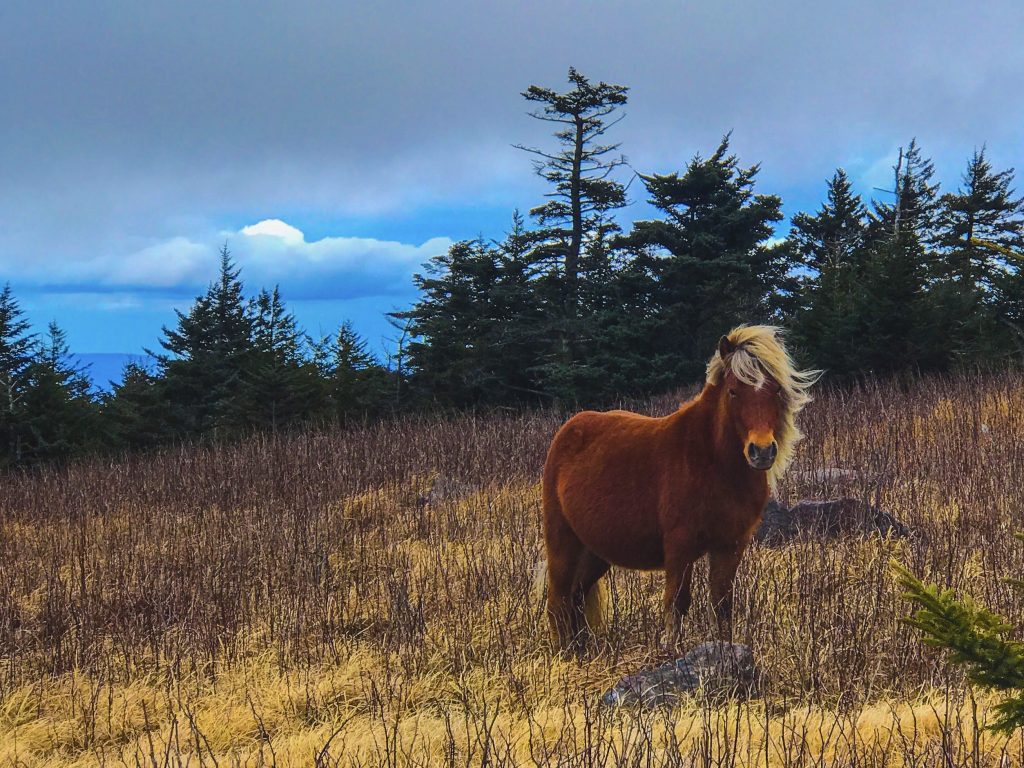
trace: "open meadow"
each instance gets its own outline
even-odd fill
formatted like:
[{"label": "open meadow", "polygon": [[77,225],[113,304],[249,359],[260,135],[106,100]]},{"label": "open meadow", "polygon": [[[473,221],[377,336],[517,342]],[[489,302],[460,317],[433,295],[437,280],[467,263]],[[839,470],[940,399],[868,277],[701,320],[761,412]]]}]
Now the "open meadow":
[{"label": "open meadow", "polygon": [[[412,418],[370,427],[253,438],[231,446],[177,449],[125,460],[93,460],[64,469],[4,478],[0,495],[0,766],[424,766],[428,765],[831,766],[1022,765],[1024,732],[1008,737],[985,732],[993,695],[967,687],[961,674],[900,620],[909,612],[888,564],[895,557],[921,577],[968,593],[1015,622],[1023,613],[1003,579],[1024,565],[1024,546],[1010,534],[1024,527],[1024,383],[1018,376],[977,376],[819,391],[800,419],[807,437],[777,492],[783,501],[853,494],[894,514],[914,531],[906,540],[854,535],[827,541],[806,535],[782,547],[753,546],[736,577],[736,641],[750,644],[764,675],[760,697],[743,702],[698,695],[670,711],[607,710],[598,704],[601,693],[622,676],[666,659],[658,649],[662,576],[612,570],[612,622],[598,652],[580,664],[552,653],[542,604],[530,587],[541,549],[539,477],[547,445],[565,415],[553,412]],[[694,605],[683,627],[686,649],[714,636],[704,568],[696,576]],[[829,467],[857,470],[860,478],[837,489],[812,471]],[[678,398],[665,398],[637,407],[659,415],[674,408]]]}]

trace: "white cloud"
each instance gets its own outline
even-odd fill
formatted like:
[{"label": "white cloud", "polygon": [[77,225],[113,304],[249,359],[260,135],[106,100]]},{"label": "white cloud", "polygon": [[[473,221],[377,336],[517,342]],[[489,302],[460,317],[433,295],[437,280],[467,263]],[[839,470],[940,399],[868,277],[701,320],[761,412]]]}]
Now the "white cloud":
[{"label": "white cloud", "polygon": [[306,241],[302,231],[278,219],[264,219],[255,224],[244,227],[240,230],[240,234],[250,237],[273,237],[291,244],[301,244]]},{"label": "white cloud", "polygon": [[445,251],[453,242],[447,237],[435,237],[419,245],[371,238],[335,236],[309,242],[301,230],[279,219],[265,219],[235,231],[223,231],[203,237],[176,236],[117,254],[52,264],[12,263],[0,265],[19,282],[66,292],[106,291],[119,294],[148,293],[187,295],[203,290],[216,275],[220,245],[226,242],[248,288],[252,290],[279,284],[289,299],[347,299],[371,296],[408,296],[412,290],[411,275],[433,256]]},{"label": "white cloud", "polygon": [[419,245],[368,238],[346,237],[326,237],[308,243],[302,231],[280,220],[270,219],[242,228],[236,236],[226,233],[229,247],[243,271],[243,275],[248,282],[267,285],[280,283],[291,295],[304,298],[350,298],[369,295],[392,295],[409,292],[412,274],[431,257],[445,251],[453,241],[444,237],[433,238]]}]

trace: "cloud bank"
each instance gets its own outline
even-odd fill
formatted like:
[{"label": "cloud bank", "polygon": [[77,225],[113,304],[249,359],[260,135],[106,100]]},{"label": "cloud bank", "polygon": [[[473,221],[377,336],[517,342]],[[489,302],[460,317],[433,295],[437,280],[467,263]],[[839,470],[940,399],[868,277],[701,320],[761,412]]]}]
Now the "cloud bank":
[{"label": "cloud bank", "polygon": [[428,259],[445,251],[452,243],[447,237],[432,238],[418,245],[359,237],[324,237],[309,242],[302,231],[280,219],[265,219],[235,231],[222,231],[200,240],[177,236],[122,254],[54,262],[0,260],[0,268],[15,281],[51,293],[113,293],[123,297],[107,304],[112,310],[131,301],[127,297],[134,293],[173,297],[190,296],[202,291],[217,274],[220,247],[226,243],[250,290],[280,284],[287,297],[294,300],[351,299],[371,297],[408,297],[412,276]]}]

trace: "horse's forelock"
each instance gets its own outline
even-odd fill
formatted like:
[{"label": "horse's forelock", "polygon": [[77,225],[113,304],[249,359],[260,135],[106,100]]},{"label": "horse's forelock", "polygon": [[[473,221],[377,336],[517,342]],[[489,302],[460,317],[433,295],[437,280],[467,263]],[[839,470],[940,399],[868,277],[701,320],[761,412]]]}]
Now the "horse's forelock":
[{"label": "horse's forelock", "polygon": [[778,455],[769,474],[769,481],[773,487],[793,458],[795,446],[802,436],[796,424],[796,415],[811,400],[809,389],[821,375],[819,371],[801,371],[797,369],[781,340],[781,329],[771,326],[738,326],[725,337],[735,349],[724,358],[717,351],[709,362],[707,370],[707,382],[713,384],[720,383],[728,369],[741,382],[760,387],[768,376],[778,384],[784,404],[781,425],[775,437],[778,445]]}]

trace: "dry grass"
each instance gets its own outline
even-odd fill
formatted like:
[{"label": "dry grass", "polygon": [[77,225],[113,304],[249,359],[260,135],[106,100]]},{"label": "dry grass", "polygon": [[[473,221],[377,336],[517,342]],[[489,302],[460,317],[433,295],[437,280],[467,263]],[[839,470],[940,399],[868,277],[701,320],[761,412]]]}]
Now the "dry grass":
[{"label": "dry grass", "polygon": [[[895,513],[917,531],[910,541],[850,537],[830,544],[806,538],[779,549],[754,548],[740,569],[736,607],[738,639],[751,644],[767,678],[762,699],[738,704],[698,696],[672,712],[607,712],[596,705],[600,692],[624,673],[657,662],[659,576],[616,571],[611,582],[615,613],[601,652],[583,664],[561,660],[548,649],[546,623],[529,583],[540,552],[538,478],[544,451],[561,418],[558,414],[417,419],[367,429],[255,439],[233,447],[194,449],[4,480],[0,532],[0,766],[89,765],[774,765],[841,766],[1021,765],[1024,733],[1007,739],[983,731],[991,697],[971,690],[899,620],[907,611],[886,565],[894,555],[926,578],[969,591],[998,611],[1020,616],[1002,576],[1019,569],[1024,556],[1009,532],[1022,527],[1024,382],[1008,376],[919,382],[907,393],[886,385],[822,394],[802,419],[807,438],[793,469],[839,466],[864,473],[853,492]],[[700,576],[696,602],[686,625],[686,643],[697,644],[714,631]],[[836,489],[783,482],[778,491],[788,499],[833,494]],[[661,413],[673,406],[668,399],[645,406]]]}]

